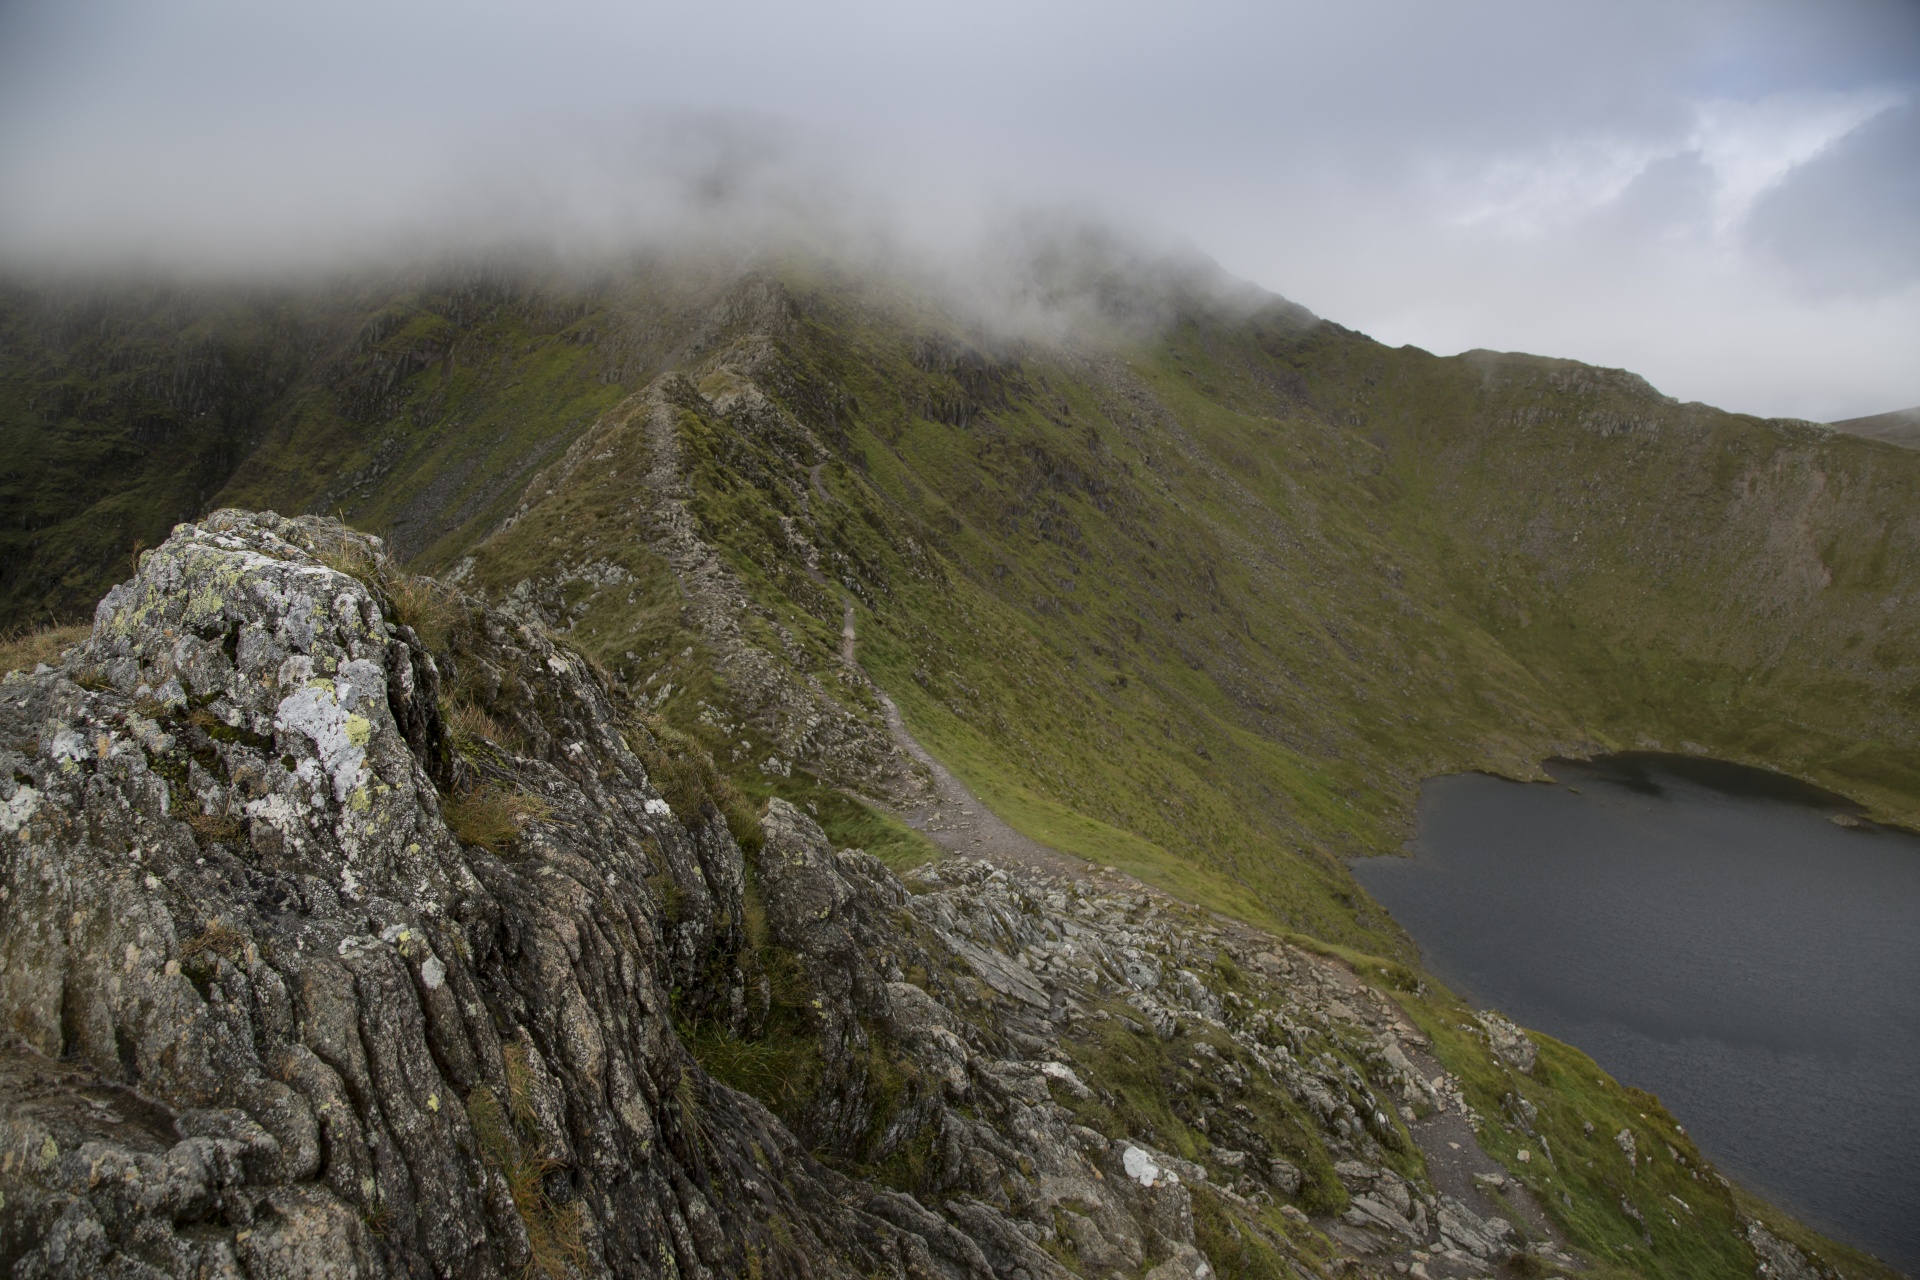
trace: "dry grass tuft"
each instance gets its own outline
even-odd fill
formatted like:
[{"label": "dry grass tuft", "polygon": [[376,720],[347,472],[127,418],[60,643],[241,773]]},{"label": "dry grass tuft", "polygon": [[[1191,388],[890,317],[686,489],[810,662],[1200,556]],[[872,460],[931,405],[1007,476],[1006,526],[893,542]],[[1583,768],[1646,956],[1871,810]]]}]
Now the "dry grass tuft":
[{"label": "dry grass tuft", "polygon": [[377,582],[383,575],[382,560],[357,538],[343,538],[336,542],[314,548],[313,553],[315,559],[328,568],[366,582]]},{"label": "dry grass tuft", "polygon": [[540,1121],[533,1099],[533,1074],[526,1043],[518,1040],[503,1045],[502,1052],[509,1113],[523,1132],[531,1133],[539,1131]]},{"label": "dry grass tuft", "polygon": [[444,652],[464,612],[457,591],[432,578],[406,574],[390,558],[372,552],[362,541],[351,539],[314,550],[315,558],[330,568],[357,579],[373,588],[382,599],[386,614],[393,621],[411,627],[424,646],[431,652]]},{"label": "dry grass tuft", "polygon": [[485,744],[502,747],[517,754],[525,754],[526,746],[523,737],[516,731],[502,724],[473,702],[461,698],[442,706],[443,721],[458,747],[471,754],[475,747]]},{"label": "dry grass tuft", "polygon": [[431,652],[443,652],[447,647],[463,613],[457,592],[429,577],[402,574],[395,572],[380,581],[395,620],[412,628],[423,645]]},{"label": "dry grass tuft", "polygon": [[463,844],[477,846],[502,855],[511,851],[527,822],[546,818],[551,808],[541,798],[496,782],[488,782],[467,792],[442,796],[442,812],[449,828]]},{"label": "dry grass tuft", "polygon": [[[576,1203],[556,1205],[546,1192],[545,1176],[560,1166],[529,1151],[534,1132],[511,1097],[512,1117],[491,1088],[481,1084],[468,1095],[465,1107],[485,1160],[501,1174],[527,1234],[534,1272],[554,1280],[561,1280],[586,1270],[592,1260],[584,1242],[582,1205]],[[509,1094],[514,1092],[512,1045],[508,1048]],[[518,1061],[522,1072],[527,1068],[523,1055]]]},{"label": "dry grass tuft", "polygon": [[179,958],[183,961],[205,954],[218,954],[236,965],[245,957],[248,940],[246,935],[216,919],[208,923],[199,935],[189,940],[181,946]]},{"label": "dry grass tuft", "polygon": [[67,648],[86,639],[90,632],[90,625],[77,623],[16,630],[0,637],[0,674],[16,670],[30,670],[40,663],[55,664]]},{"label": "dry grass tuft", "polygon": [[247,833],[247,827],[245,823],[227,814],[210,814],[190,809],[183,818],[201,842],[237,843],[243,840]]}]

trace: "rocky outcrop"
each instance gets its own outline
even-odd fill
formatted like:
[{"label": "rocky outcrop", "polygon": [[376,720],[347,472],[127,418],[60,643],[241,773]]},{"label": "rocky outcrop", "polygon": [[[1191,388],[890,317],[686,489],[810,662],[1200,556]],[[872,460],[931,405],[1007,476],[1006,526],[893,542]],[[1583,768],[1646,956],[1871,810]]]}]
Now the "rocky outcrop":
[{"label": "rocky outcrop", "polygon": [[[771,801],[749,856],[711,801],[668,802],[642,762],[658,751],[585,662],[522,616],[444,597],[435,627],[407,625],[378,544],[326,521],[223,511],[172,536],[100,604],[91,637],[57,667],[7,677],[0,698],[0,1270],[16,1276],[589,1276],[1210,1277],[1225,1247],[1317,1275],[1340,1253],[1407,1251],[1481,1267],[1509,1250],[1508,1228],[1427,1187],[1406,1127],[1414,1113],[1461,1106],[1457,1088],[1413,1065],[1423,1041],[1388,1004],[1323,960],[1121,884],[1009,873],[959,858],[897,876],[865,852],[834,849],[803,810]],[[765,1048],[782,999],[806,1042],[774,1109],[723,1082]]]},{"label": "rocky outcrop", "polygon": [[[726,919],[740,919],[741,854],[715,813],[674,814],[652,785],[587,667],[529,627],[490,616],[490,662],[559,713],[547,751],[495,766],[537,813],[505,857],[458,841],[433,780],[436,736],[432,666],[369,584],[326,565],[354,540],[335,525],[224,512],[178,532],[100,605],[92,638],[59,670],[9,678],[0,697],[5,841],[0,873],[0,988],[11,1082],[0,1138],[0,1261],[17,1275],[519,1275],[532,1264],[554,1274],[983,1274],[977,1253],[917,1206],[819,1167],[757,1102],[711,1082],[674,1034],[669,983],[677,970],[725,973]],[[707,956],[674,956],[667,897],[686,921],[700,913]]]},{"label": "rocky outcrop", "polygon": [[[778,485],[804,515],[784,518],[781,537],[807,564],[809,601],[837,624],[846,594],[869,589],[851,572],[837,583],[821,572],[821,553],[807,539],[820,464],[833,457],[810,433],[723,362],[709,366],[707,380],[728,388],[711,401],[684,374],[667,374],[613,408],[531,483],[515,512],[454,575],[499,579],[508,563],[545,562],[539,573],[494,583],[500,593],[564,635],[584,623],[583,642],[591,636],[607,662],[658,708],[681,690],[686,677],[639,670],[628,644],[642,644],[629,605],[649,588],[630,566],[637,556],[668,578],[685,638],[700,645],[727,696],[702,708],[701,718],[733,740],[750,731],[763,744],[768,770],[787,772],[797,765],[843,789],[908,804],[928,789],[923,772],[889,735],[881,695],[861,670],[830,651],[813,653],[775,611],[756,599],[716,543],[728,532],[708,525],[696,513],[691,475],[701,461],[682,442],[687,422],[696,422],[735,445],[750,437],[777,459]],[[559,548],[540,543],[549,527],[567,530]]]}]

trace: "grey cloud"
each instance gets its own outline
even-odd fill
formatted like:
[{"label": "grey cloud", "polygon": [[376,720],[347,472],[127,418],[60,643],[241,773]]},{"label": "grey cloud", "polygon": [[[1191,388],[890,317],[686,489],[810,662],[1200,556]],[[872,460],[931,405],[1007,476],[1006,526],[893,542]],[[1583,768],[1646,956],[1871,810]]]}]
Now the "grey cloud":
[{"label": "grey cloud", "polygon": [[1801,284],[1818,295],[1842,292],[1875,295],[1893,293],[1920,283],[1920,108],[1911,103],[1875,118],[1796,171],[1756,203],[1746,231],[1754,246],[1781,264]]},{"label": "grey cloud", "polygon": [[[1024,208],[1077,208],[1148,239],[1181,242],[1341,323],[1432,348],[1528,347],[1640,369],[1672,393],[1748,409],[1834,417],[1920,401],[1920,376],[1897,350],[1920,348],[1920,300],[1897,216],[1862,213],[1899,197],[1899,141],[1863,131],[1791,173],[1732,234],[1718,234],[1687,135],[1707,102],[1753,103],[1804,90],[1920,85],[1920,7],[1900,0],[1717,0],[1515,4],[1507,0],[1359,0],[1345,4],[1114,0],[654,4],[583,0],[524,6],[497,0],[259,5],[248,0],[16,0],[0,8],[0,260],[18,267],[136,262],[181,270],[284,268],[513,244],[578,255],[674,237],[744,245],[783,238],[926,261],[928,271],[966,278],[955,258],[1003,242]],[[1498,179],[1552,216],[1467,225],[1460,218]],[[1645,155],[1618,191],[1582,162]]]}]

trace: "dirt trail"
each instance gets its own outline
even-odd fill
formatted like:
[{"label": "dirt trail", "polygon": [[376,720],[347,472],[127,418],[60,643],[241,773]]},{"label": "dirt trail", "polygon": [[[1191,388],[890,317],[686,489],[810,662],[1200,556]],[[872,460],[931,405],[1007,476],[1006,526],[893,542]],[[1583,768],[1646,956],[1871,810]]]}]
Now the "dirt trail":
[{"label": "dirt trail", "polygon": [[[899,813],[901,818],[946,851],[998,865],[1072,879],[1101,878],[1111,882],[1128,881],[1145,892],[1159,892],[1118,872],[1109,873],[1092,863],[1041,844],[1008,825],[912,737],[892,699],[880,694],[887,722],[901,748],[927,768],[933,780],[933,796],[927,803]],[[851,621],[843,635],[846,645],[852,647]]]},{"label": "dirt trail", "polygon": [[[1112,887],[1124,884],[1130,890],[1165,896],[1162,891],[1114,869],[1101,867],[1082,858],[1053,849],[1021,833],[998,816],[911,735],[897,706],[877,684],[868,680],[883,707],[886,723],[897,745],[927,769],[932,781],[932,797],[920,805],[894,811],[902,820],[948,852],[1001,866],[1076,880],[1100,879]],[[847,666],[857,667],[856,611],[850,601],[845,604],[841,634],[841,655]]]}]

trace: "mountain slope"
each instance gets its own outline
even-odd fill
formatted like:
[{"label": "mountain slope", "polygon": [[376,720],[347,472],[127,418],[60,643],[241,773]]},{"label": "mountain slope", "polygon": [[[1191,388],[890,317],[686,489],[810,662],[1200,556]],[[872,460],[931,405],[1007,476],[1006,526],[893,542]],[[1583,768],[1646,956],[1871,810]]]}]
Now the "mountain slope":
[{"label": "mountain slope", "polygon": [[[1043,844],[1348,961],[1399,1004],[1483,1115],[1507,1115],[1479,1138],[1515,1175],[1547,1176],[1518,1158],[1534,1121],[1506,1095],[1531,1097],[1556,1150],[1585,1149],[1584,1114],[1629,1126],[1651,1104],[1602,1081],[1571,1051],[1530,1086],[1462,1024],[1469,1013],[1412,969],[1413,946],[1353,881],[1341,859],[1398,847],[1423,776],[1473,767],[1530,777],[1546,755],[1631,746],[1700,751],[1797,772],[1909,824],[1920,819],[1919,456],[1815,428],[1672,403],[1629,374],[1530,356],[1391,350],[1276,299],[1251,299],[1190,275],[1041,277],[1048,304],[1075,323],[1018,334],[977,324],[921,287],[812,262],[695,267],[648,260],[597,278],[490,271],[263,291],[12,291],[5,301],[0,434],[13,443],[4,489],[8,618],[74,614],[195,501],[330,512],[392,537],[392,549],[578,655],[645,733],[661,790],[718,804],[737,836],[776,798],[903,871],[935,851],[901,820],[932,794],[892,716],[1006,821]],[[1642,1274],[1737,1274],[1782,1224],[1727,1253],[1635,1219],[1606,1171],[1538,1185],[1559,1228],[1584,1250]],[[427,608],[416,633],[461,681],[441,711],[487,750],[547,757],[565,747],[514,690],[538,687]],[[817,1038],[761,1027],[744,1044],[689,1028],[704,1061],[776,1106]],[[786,1114],[806,1148],[858,1163],[893,1156],[845,1127],[844,1116]],[[1210,1141],[1164,1075],[1137,1112],[1197,1153]],[[1046,914],[1044,887],[986,910]],[[1760,1220],[1728,1190],[1723,1225]],[[669,915],[691,885],[647,889]],[[1658,1232],[1665,1254],[1643,1259],[1633,1242]]]},{"label": "mountain slope", "polygon": [[215,495],[304,511],[353,510],[408,555],[483,535],[512,503],[529,474],[622,395],[622,388],[656,370],[712,305],[697,271],[666,275],[640,261],[615,278],[532,277],[514,269],[391,273],[296,285],[8,284],[0,296],[0,617],[13,625],[84,611],[122,571],[134,547],[157,545],[172,525],[207,510]]},{"label": "mountain slope", "polygon": [[[1325,856],[1392,848],[1418,778],[1440,769],[1485,766],[1523,774],[1550,751],[1615,745],[1697,748],[1801,771],[1896,815],[1912,814],[1914,718],[1913,465],[1809,430],[1669,404],[1630,376],[1524,357],[1436,359],[1283,317],[1225,322],[1203,315],[1124,352],[1033,349],[995,356],[846,295],[780,293],[673,385],[691,509],[764,618],[766,645],[817,675],[837,672],[842,600],[855,604],[862,667],[899,703],[914,731],[1000,811],[1046,842],[1128,867],[1234,911],[1380,947],[1390,935],[1357,918],[1343,874]],[[527,590],[619,673],[627,655],[667,656],[620,614],[631,592],[576,568],[542,571],[540,552],[512,529],[477,550],[474,573],[491,592]],[[568,481],[530,492],[528,511],[612,542],[646,538],[621,520],[582,525]],[[642,465],[646,441],[595,437],[602,486]],[[763,759],[758,739],[730,747],[742,765]]]},{"label": "mountain slope", "polygon": [[[1095,316],[1066,339],[992,337],[907,287],[804,264],[703,271],[648,266],[592,283],[488,279],[306,300],[350,339],[305,343],[306,363],[216,500],[292,508],[327,506],[394,536],[397,550],[499,597],[519,596],[756,787],[911,800],[920,784],[884,729],[883,689],[917,736],[1003,815],[1045,843],[1126,868],[1241,916],[1398,953],[1407,945],[1358,893],[1338,858],[1397,847],[1421,776],[1475,766],[1525,776],[1551,752],[1660,744],[1790,769],[1910,822],[1920,813],[1920,661],[1914,492],[1920,460],[1810,428],[1670,403],[1630,375],[1535,357],[1393,351],[1275,300],[1256,305],[1180,280],[1065,282]],[[841,660],[849,605],[859,661]]]},{"label": "mountain slope", "polygon": [[1829,425],[1838,430],[1911,448],[1920,448],[1920,407],[1833,422]]}]

